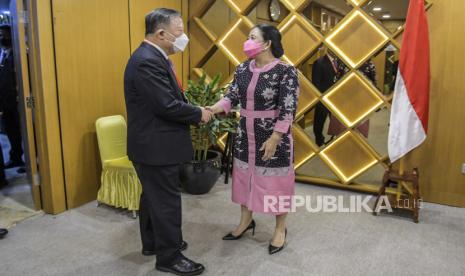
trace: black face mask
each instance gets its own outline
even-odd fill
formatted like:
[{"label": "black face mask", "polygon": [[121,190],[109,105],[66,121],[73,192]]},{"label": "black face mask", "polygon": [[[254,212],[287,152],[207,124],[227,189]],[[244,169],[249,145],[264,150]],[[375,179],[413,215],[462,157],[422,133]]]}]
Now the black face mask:
[{"label": "black face mask", "polygon": [[4,47],[11,47],[11,41],[12,43],[11,39],[3,37],[0,41],[1,45]]}]

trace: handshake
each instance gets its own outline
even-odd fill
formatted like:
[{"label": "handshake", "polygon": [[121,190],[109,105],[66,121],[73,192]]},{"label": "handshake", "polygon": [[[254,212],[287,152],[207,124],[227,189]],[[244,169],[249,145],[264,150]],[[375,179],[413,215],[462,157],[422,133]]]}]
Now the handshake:
[{"label": "handshake", "polygon": [[201,122],[205,124],[209,122],[209,121],[213,119],[215,114],[220,113],[222,112],[221,108],[215,107],[216,106],[210,107],[211,106],[208,106],[204,107],[200,107],[202,114]]}]

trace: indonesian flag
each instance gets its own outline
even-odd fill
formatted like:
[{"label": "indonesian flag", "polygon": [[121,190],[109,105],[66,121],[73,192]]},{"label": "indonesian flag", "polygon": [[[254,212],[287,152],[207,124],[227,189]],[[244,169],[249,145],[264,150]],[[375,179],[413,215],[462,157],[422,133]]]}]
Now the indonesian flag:
[{"label": "indonesian flag", "polygon": [[388,140],[388,151],[390,159],[392,163],[399,159],[418,146],[423,143],[426,137],[428,126],[429,92],[430,70],[429,42],[428,25],[425,8],[424,0],[410,0],[407,18],[402,45],[400,52],[399,68],[397,75],[391,112],[390,125]]}]

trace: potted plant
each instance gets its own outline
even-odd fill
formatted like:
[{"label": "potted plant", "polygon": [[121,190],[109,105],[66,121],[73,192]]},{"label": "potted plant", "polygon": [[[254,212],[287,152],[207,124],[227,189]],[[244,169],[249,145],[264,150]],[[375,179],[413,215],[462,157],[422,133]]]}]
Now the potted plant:
[{"label": "potted plant", "polygon": [[[232,112],[231,114],[223,116],[215,116],[209,123],[191,126],[191,133],[194,151],[194,157],[192,161],[184,164],[181,176],[182,189],[186,192],[192,194],[204,194],[209,192],[220,176],[221,156],[220,152],[212,150],[221,135],[226,132],[235,132],[237,123],[237,119]],[[189,80],[187,89],[184,94],[191,104],[204,107],[214,105],[224,95],[226,88],[219,85],[221,76],[218,74],[211,81],[207,81],[207,76],[204,71],[197,82]]]}]

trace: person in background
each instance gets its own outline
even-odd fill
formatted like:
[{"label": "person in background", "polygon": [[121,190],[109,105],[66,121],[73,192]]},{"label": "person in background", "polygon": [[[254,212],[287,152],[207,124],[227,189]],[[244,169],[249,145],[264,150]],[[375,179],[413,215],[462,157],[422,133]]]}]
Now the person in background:
[{"label": "person in background", "polygon": [[233,80],[225,97],[210,108],[215,114],[226,112],[230,112],[232,107],[241,106],[239,127],[235,139],[232,184],[232,201],[240,205],[241,209],[240,223],[233,231],[223,237],[223,240],[236,240],[241,238],[245,232],[252,229],[254,235],[256,225],[252,216],[253,212],[270,214],[276,216],[276,223],[273,236],[268,246],[269,255],[279,252],[284,248],[287,231],[285,223],[288,211],[279,204],[273,204],[274,208],[267,208],[267,198],[279,202],[286,198],[291,198],[294,194],[295,183],[293,137],[291,131],[292,123],[296,112],[299,90],[299,82],[296,68],[280,60],[284,53],[281,42],[281,35],[278,29],[268,24],[258,24],[249,32],[248,40],[244,43],[243,50],[250,59],[237,66]]},{"label": "person in background", "polygon": [[[11,146],[9,157],[9,161],[3,167],[7,169],[24,166],[22,158],[23,153],[20,121],[20,117],[18,109],[18,95],[14,63],[14,57],[12,48],[11,27],[8,25],[0,25],[0,41],[1,45],[0,62],[0,109],[5,130]],[[18,172],[23,172],[23,169],[19,169]]]},{"label": "person in background", "polygon": [[[316,60],[312,68],[312,82],[321,93],[325,93],[330,88],[343,76],[344,70],[342,63],[338,59],[330,50],[323,46],[322,53],[323,51],[323,56]],[[323,130],[325,122],[330,113],[330,112],[322,102],[318,102],[315,107],[314,121],[313,130],[317,145],[321,147],[325,144],[325,137],[323,134]]]},{"label": "person in background", "polygon": [[193,148],[190,133],[190,124],[207,123],[214,115],[204,108],[191,105],[187,102],[169,56],[184,50],[189,40],[184,33],[184,27],[181,15],[173,9],[158,8],[147,15],[145,19],[146,33],[145,39],[128,61],[124,75],[124,90],[128,121],[127,148],[129,158],[133,163],[142,186],[142,193],[140,201],[140,228],[142,244],[142,254],[147,255],[156,255],[155,269],[179,275],[197,275],[203,273],[204,266],[185,257],[181,252],[188,246],[183,240],[181,227],[182,223],[180,181],[180,164],[192,160]]}]

